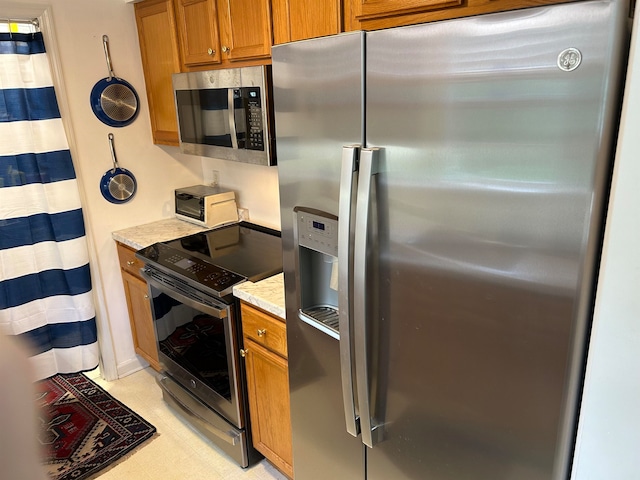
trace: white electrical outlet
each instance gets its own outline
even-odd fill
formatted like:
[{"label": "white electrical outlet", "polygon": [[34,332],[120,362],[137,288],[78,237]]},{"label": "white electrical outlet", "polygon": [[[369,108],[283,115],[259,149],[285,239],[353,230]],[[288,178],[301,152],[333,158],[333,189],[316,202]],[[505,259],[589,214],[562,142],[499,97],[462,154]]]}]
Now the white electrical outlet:
[{"label": "white electrical outlet", "polygon": [[248,221],[250,220],[249,215],[249,210],[246,208],[238,208],[238,216],[240,221]]},{"label": "white electrical outlet", "polygon": [[219,172],[216,170],[212,170],[212,176],[211,185],[214,186],[214,187],[219,185]]}]

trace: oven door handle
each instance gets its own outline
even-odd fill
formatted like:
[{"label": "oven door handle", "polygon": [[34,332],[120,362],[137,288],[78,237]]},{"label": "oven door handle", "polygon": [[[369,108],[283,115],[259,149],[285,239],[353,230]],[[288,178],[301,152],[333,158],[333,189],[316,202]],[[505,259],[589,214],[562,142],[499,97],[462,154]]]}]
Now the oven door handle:
[{"label": "oven door handle", "polygon": [[139,272],[148,284],[153,286],[163,293],[195,309],[219,319],[227,318],[229,315],[229,307],[219,308],[199,302],[185,295],[178,290],[169,287],[154,279],[142,268]]}]

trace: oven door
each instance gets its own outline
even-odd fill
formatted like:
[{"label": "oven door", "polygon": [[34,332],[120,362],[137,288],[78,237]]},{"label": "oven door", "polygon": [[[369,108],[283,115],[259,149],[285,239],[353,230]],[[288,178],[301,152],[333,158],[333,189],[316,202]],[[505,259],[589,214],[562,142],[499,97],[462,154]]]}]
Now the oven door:
[{"label": "oven door", "polygon": [[156,279],[158,274],[150,274],[150,270],[145,268],[141,272],[148,284],[161,368],[188,391],[237,427],[244,428],[245,421],[242,409],[236,321],[233,307],[175,278],[160,274],[162,280]]}]

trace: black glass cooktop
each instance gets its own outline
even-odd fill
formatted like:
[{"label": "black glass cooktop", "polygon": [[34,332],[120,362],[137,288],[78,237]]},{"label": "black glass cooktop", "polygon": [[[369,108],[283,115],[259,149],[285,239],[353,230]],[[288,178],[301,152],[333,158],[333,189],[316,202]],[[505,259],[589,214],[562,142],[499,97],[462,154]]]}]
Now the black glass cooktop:
[{"label": "black glass cooktop", "polygon": [[164,270],[174,272],[194,283],[207,287],[223,295],[230,294],[232,287],[246,280],[254,282],[282,272],[282,250],[280,232],[246,222],[242,222],[169,241],[157,243],[138,251],[136,255],[147,264],[159,266]]}]

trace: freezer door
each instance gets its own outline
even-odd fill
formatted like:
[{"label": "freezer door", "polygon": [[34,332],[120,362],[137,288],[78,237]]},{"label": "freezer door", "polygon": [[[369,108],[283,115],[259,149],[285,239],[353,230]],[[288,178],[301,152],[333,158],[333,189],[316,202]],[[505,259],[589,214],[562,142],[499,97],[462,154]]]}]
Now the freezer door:
[{"label": "freezer door", "polygon": [[360,440],[347,432],[342,390],[340,344],[336,336],[314,327],[312,317],[300,311],[317,303],[326,303],[335,308],[338,302],[337,287],[331,280],[337,254],[326,244],[320,248],[322,236],[318,236],[318,247],[314,247],[315,238],[298,241],[303,229],[316,226],[335,230],[339,209],[340,181],[343,162],[343,146],[363,142],[363,116],[362,60],[364,35],[360,32],[306,41],[273,47],[272,57],[281,215],[292,426],[294,474],[296,480],[364,479],[364,448]]},{"label": "freezer door", "polygon": [[367,272],[368,296],[380,299],[376,308],[368,314],[368,393],[376,436],[383,436],[367,453],[367,480],[457,480],[461,479],[542,480],[566,478],[567,461],[571,455],[585,333],[591,317],[594,271],[600,248],[601,216],[617,123],[621,77],[626,53],[626,14],[614,15],[615,2],[578,2],[367,34],[366,120],[368,145],[380,149],[371,197],[370,221],[377,225],[377,273]]}]

